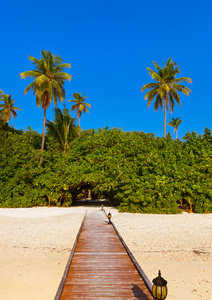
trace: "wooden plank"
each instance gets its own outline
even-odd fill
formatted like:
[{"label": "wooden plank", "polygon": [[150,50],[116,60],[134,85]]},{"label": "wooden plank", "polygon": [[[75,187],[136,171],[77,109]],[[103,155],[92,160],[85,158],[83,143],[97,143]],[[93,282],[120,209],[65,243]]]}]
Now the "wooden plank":
[{"label": "wooden plank", "polygon": [[87,211],[86,209],[86,211],[82,222],[78,233],[74,244],[69,258],[63,275],[59,286],[56,294],[54,300],[60,300],[65,283],[70,267],[74,254],[81,231],[86,217]]},{"label": "wooden plank", "polygon": [[79,235],[77,241],[74,254],[72,258],[60,298],[54,300],[62,300],[79,299],[83,300],[96,299],[130,299],[153,300],[151,292],[139,273],[122,243],[113,226],[108,224],[107,219],[102,210],[88,214],[85,219]]},{"label": "wooden plank", "polygon": [[118,230],[112,221],[111,222],[111,223],[121,242],[130,258],[136,269],[141,277],[144,281],[151,294],[152,294],[152,284],[141,267],[138,263],[137,261],[128,247],[122,237],[118,231]]}]

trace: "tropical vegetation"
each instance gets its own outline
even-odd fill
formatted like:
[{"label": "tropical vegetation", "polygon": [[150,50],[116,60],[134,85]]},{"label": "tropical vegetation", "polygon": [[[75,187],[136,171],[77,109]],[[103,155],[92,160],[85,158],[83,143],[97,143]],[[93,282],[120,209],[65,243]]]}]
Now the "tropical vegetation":
[{"label": "tropical vegetation", "polygon": [[17,110],[21,111],[20,108],[14,106],[15,101],[16,100],[12,99],[12,95],[3,94],[5,95],[2,96],[3,104],[0,104],[0,115],[4,122],[8,123],[10,121],[11,117],[16,118],[17,116],[16,110],[17,112]]},{"label": "tropical vegetation", "polygon": [[[46,111],[50,105],[53,100],[56,107],[58,99],[61,103],[65,98],[65,93],[64,84],[65,80],[71,81],[72,76],[64,71],[65,68],[71,68],[71,65],[68,63],[64,63],[61,57],[57,55],[53,55],[50,51],[44,50],[40,52],[42,56],[39,60],[29,55],[29,59],[35,66],[35,70],[32,70],[21,73],[20,75],[22,79],[29,77],[35,80],[25,88],[24,95],[29,91],[33,91],[36,96],[36,105],[40,107],[44,110],[43,129],[41,153],[44,149],[45,135],[46,115]],[[42,156],[41,154],[40,163],[42,160]]]},{"label": "tropical vegetation", "polygon": [[29,207],[39,205],[48,205],[67,206],[72,205],[88,190],[92,190],[92,198],[102,197],[110,199],[112,205],[117,205],[120,211],[147,213],[179,213],[183,210],[199,213],[207,213],[212,212],[212,133],[207,127],[203,135],[198,135],[194,132],[185,134],[183,141],[156,137],[152,134],[146,134],[142,132],[124,132],[120,129],[104,129],[83,131],[79,137],[70,142],[69,147],[66,152],[62,152],[59,145],[52,138],[48,137],[42,165],[39,164],[39,145],[41,138],[39,134],[29,128],[25,133],[15,133],[9,132],[7,136],[0,132],[0,207]]},{"label": "tropical vegetation", "polygon": [[77,114],[79,121],[79,125],[78,123],[79,129],[78,133],[80,136],[80,121],[82,112],[85,113],[85,112],[89,113],[87,106],[88,107],[90,108],[92,106],[88,103],[83,102],[89,97],[87,96],[83,97],[84,93],[80,94],[81,93],[75,93],[73,94],[74,100],[68,100],[68,102],[72,102],[74,103],[71,108],[72,111],[76,111],[76,116]]},{"label": "tropical vegetation", "polygon": [[50,136],[59,145],[59,149],[63,152],[67,152],[68,149],[71,141],[75,139],[77,137],[78,129],[76,125],[75,124],[75,118],[72,117],[69,113],[68,109],[64,108],[62,112],[59,108],[55,108],[54,110],[55,112],[55,116],[53,121],[52,122],[48,120],[47,121],[46,125],[47,129],[47,136]]},{"label": "tropical vegetation", "polygon": [[151,77],[155,82],[147,84],[142,87],[141,92],[146,90],[150,90],[145,94],[145,100],[148,100],[147,107],[150,107],[151,103],[155,98],[154,108],[156,112],[159,107],[163,110],[164,107],[164,139],[166,136],[166,127],[167,111],[173,112],[175,101],[181,106],[180,96],[179,96],[178,92],[182,92],[184,94],[188,96],[191,90],[184,85],[180,84],[185,81],[189,83],[193,83],[190,77],[184,77],[176,78],[176,75],[180,74],[180,68],[177,64],[177,62],[173,62],[170,57],[161,69],[158,64],[153,61],[156,71],[152,70],[153,69],[147,68],[147,69]]},{"label": "tropical vegetation", "polygon": [[169,126],[174,127],[174,134],[176,131],[176,140],[178,137],[177,133],[179,125],[182,123],[182,119],[181,121],[179,117],[177,118],[172,118],[170,122],[168,124]]},{"label": "tropical vegetation", "polygon": [[[152,133],[147,134],[138,131],[124,132],[120,129],[112,128],[81,130],[80,125],[81,112],[87,112],[91,105],[85,102],[88,96],[78,93],[73,94],[71,112],[75,110],[80,123],[76,127],[75,120],[65,106],[62,110],[56,107],[58,100],[63,101],[65,97],[64,82],[72,77],[63,70],[71,65],[64,64],[60,56],[53,55],[48,51],[42,51],[40,59],[29,57],[36,69],[19,74],[23,78],[30,77],[35,80],[25,89],[24,93],[32,90],[36,96],[36,102],[44,111],[43,133],[39,134],[29,126],[26,131],[16,129],[9,125],[9,121],[12,116],[16,118],[16,111],[20,109],[14,105],[14,99],[0,90],[0,119],[1,123],[0,138],[0,207],[25,207],[54,205],[59,206],[68,206],[73,205],[89,190],[93,199],[106,198],[121,211],[137,213],[180,213],[184,210],[199,213],[212,213],[212,131],[206,127],[203,135],[199,135],[194,132],[187,132],[182,140],[173,140],[170,134],[165,133],[164,138],[157,137]],[[178,91],[188,95],[191,90],[179,83],[192,81],[189,77],[174,78],[180,72],[177,63],[169,59],[162,69],[154,62],[157,72],[149,69],[149,73],[156,82],[145,85],[142,90],[150,89],[145,96],[149,106],[155,98],[154,106],[156,110],[160,107],[165,110],[165,130],[167,109],[172,112],[175,102],[181,104]],[[52,100],[55,104],[53,121],[46,120],[46,111]],[[173,127],[177,138],[177,130],[182,120],[173,118],[168,124]],[[48,131],[45,138],[45,127]]]},{"label": "tropical vegetation", "polygon": [[0,128],[8,124],[12,116],[14,118],[18,117],[16,112],[17,110],[21,111],[20,108],[14,106],[15,101],[16,100],[12,99],[12,95],[10,95],[4,94],[2,90],[0,90],[0,101],[2,101],[3,103],[0,102]]}]

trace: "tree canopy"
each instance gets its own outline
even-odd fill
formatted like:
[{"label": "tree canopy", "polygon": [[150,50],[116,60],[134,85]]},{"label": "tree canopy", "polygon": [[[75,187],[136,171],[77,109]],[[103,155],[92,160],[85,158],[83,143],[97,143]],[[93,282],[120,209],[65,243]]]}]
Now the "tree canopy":
[{"label": "tree canopy", "polygon": [[76,199],[80,199],[89,188],[92,192],[92,199],[99,196],[110,199],[112,205],[117,205],[121,211],[148,213],[180,213],[183,209],[191,212],[204,213],[212,212],[212,132],[206,128],[204,135],[198,135],[194,132],[185,134],[184,141],[154,137],[154,134],[146,134],[142,132],[123,132],[119,129],[104,129],[83,131],[81,136],[71,142],[67,152],[61,152],[53,140],[49,139],[47,143],[47,150],[44,151],[43,164],[38,164],[39,151],[36,146],[41,136],[31,130],[21,134],[10,133],[6,136],[0,132],[0,142],[2,146],[0,150],[0,207],[28,207],[38,205],[59,205],[68,206],[75,203]]}]

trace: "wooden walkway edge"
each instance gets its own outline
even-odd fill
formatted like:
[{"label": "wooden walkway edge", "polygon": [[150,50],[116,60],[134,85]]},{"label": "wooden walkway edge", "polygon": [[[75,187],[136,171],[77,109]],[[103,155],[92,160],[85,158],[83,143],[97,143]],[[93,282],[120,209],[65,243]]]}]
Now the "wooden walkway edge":
[{"label": "wooden walkway edge", "polygon": [[[125,249],[129,256],[136,269],[141,277],[145,283],[147,287],[151,294],[152,296],[152,284],[151,282],[139,264],[130,250],[122,237],[119,232],[114,223],[111,220],[111,223],[116,233]],[[107,215],[105,211],[106,217]]]},{"label": "wooden walkway edge", "polygon": [[85,215],[72,250],[67,264],[60,284],[54,300],[67,300],[78,299],[85,300],[100,299],[104,300],[108,299],[128,299],[153,300],[151,289],[151,283],[137,262],[113,223],[109,225],[106,214],[101,210]]},{"label": "wooden walkway edge", "polygon": [[54,300],[60,300],[65,283],[73,258],[74,254],[78,241],[83,225],[87,214],[87,209],[86,211],[83,220],[80,227],[77,235],[72,249],[67,263],[65,269],[59,286],[56,294]]}]

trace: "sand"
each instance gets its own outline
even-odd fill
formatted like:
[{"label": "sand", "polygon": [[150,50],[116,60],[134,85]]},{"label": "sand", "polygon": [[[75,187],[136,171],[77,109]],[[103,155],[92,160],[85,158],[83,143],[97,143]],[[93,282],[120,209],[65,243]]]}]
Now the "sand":
[{"label": "sand", "polygon": [[[53,300],[62,276],[70,253],[87,207],[68,208],[49,208],[45,207],[35,208],[7,209],[0,209],[0,264],[1,268],[0,277],[0,300]],[[163,277],[168,281],[168,300],[212,300],[212,214],[202,215],[184,213],[180,215],[151,215],[120,213],[115,209],[110,208],[112,219],[130,249],[150,280],[156,277],[160,268]],[[95,207],[89,207],[88,212],[100,209]]]}]

